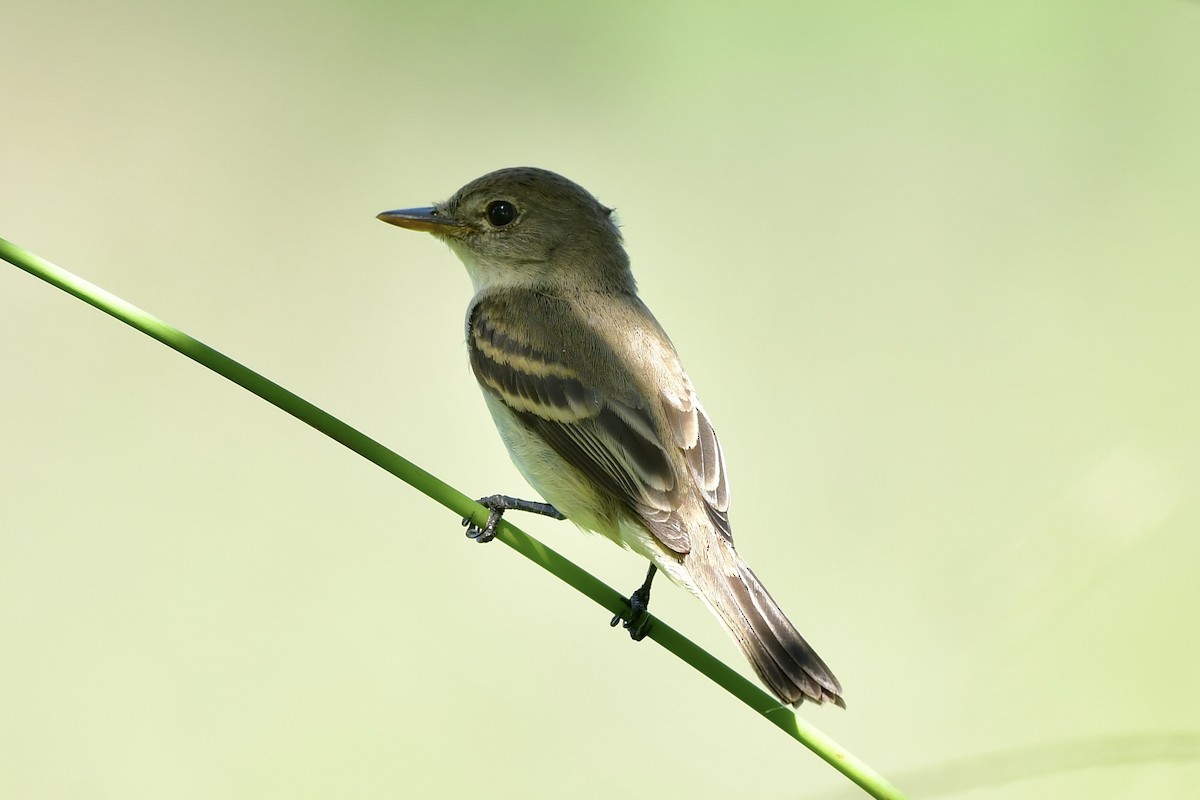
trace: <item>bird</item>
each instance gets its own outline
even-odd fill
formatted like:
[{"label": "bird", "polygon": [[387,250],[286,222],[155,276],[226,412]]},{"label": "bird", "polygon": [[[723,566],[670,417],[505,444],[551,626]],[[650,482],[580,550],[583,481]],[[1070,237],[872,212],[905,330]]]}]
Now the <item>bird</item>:
[{"label": "bird", "polygon": [[468,536],[488,542],[504,510],[520,509],[568,519],[586,531],[599,533],[650,561],[645,581],[629,598],[630,611],[623,623],[635,641],[647,635],[650,586],[658,570],[697,596],[723,625],[762,681],[784,703],[797,707],[805,700],[845,707],[840,682],[790,621],[735,548],[729,517],[730,490],[720,442],[669,337],[640,298],[614,212],[581,186],[554,172],[534,167],[508,167],[481,176],[436,205],[385,211],[377,219],[410,230],[427,232],[444,242],[465,265],[474,289],[465,318],[469,362],[500,435],[516,467],[546,503],[495,495],[480,500],[492,511],[485,526],[468,525]]}]

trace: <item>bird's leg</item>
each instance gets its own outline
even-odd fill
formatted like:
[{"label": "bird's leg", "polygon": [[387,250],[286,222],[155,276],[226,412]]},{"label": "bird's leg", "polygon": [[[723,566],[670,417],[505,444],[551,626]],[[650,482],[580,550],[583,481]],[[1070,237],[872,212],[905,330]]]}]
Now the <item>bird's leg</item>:
[{"label": "bird's leg", "polygon": [[[650,625],[650,619],[647,613],[652,582],[657,570],[656,566],[651,562],[644,583],[627,599],[631,609],[630,617],[623,622],[623,627],[628,630],[631,638],[635,641],[639,641],[647,635]],[[614,628],[622,619],[622,615],[618,614],[612,618],[610,625]]]},{"label": "bird's leg", "polygon": [[463,518],[462,524],[466,529],[466,536],[480,543],[490,542],[495,536],[497,524],[506,510],[516,510],[535,513],[561,520],[566,519],[564,515],[551,505],[547,503],[532,501],[496,494],[479,499],[477,502],[489,509],[490,513],[487,523],[481,528],[473,523],[470,517]]}]

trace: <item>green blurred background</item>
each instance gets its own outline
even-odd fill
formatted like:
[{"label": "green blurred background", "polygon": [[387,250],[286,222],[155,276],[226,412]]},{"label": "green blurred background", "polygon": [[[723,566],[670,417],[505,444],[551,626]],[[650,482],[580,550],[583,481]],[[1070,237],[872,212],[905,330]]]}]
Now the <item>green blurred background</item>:
[{"label": "green blurred background", "polygon": [[[140,305],[307,397],[471,494],[526,492],[495,434],[466,364],[461,324],[470,284],[443,245],[374,221],[377,211],[438,200],[491,168],[529,163],[563,172],[618,209],[644,297],[674,338],[723,439],[734,488],[733,520],[741,551],[844,682],[849,711],[805,708],[803,714],[916,796],[1074,798],[1194,797],[1200,774],[1200,499],[1200,5],[1182,0],[739,4],[716,10],[683,3],[7,3],[0,60],[0,234]],[[275,409],[20,271],[0,264],[0,793],[4,798],[537,797],[831,797],[846,781],[650,642],[637,647],[607,626],[607,614],[505,549],[469,544],[451,514]],[[626,592],[644,570],[631,554],[546,519],[519,523]],[[663,583],[654,610],[745,671],[737,652],[697,601]]]}]

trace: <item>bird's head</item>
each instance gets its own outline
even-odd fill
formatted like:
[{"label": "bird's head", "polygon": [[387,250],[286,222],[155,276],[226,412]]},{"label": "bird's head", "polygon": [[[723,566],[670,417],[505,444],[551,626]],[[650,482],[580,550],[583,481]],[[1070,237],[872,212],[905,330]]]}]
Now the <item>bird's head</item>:
[{"label": "bird's head", "polygon": [[551,171],[528,167],[500,169],[469,182],[446,201],[433,206],[388,211],[378,215],[381,220],[407,229],[428,232],[445,241],[465,264],[477,289],[510,286],[533,286],[551,289],[613,289],[633,291],[633,280],[613,213],[582,187]]}]

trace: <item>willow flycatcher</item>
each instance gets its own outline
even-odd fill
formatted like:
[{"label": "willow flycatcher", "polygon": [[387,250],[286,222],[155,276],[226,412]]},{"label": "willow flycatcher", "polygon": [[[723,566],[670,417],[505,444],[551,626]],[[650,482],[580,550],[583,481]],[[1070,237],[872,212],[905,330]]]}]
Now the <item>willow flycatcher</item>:
[{"label": "willow flycatcher", "polygon": [[506,507],[563,516],[586,530],[598,532],[651,560],[646,582],[630,597],[631,613],[625,625],[635,639],[644,636],[650,585],[657,568],[697,595],[723,624],[766,685],[784,702],[797,706],[805,699],[844,706],[839,682],[787,618],[734,548],[728,515],[730,491],[719,441],[669,338],[639,297],[613,213],[577,184],[546,170],[525,167],[498,170],[473,181],[436,206],[383,212],[379,218],[396,226],[433,233],[464,262],[475,289],[465,320],[470,363],[501,436],[517,468],[551,506],[495,496],[482,501],[494,510],[487,526],[469,529],[469,535],[486,542]]}]

